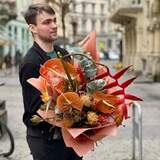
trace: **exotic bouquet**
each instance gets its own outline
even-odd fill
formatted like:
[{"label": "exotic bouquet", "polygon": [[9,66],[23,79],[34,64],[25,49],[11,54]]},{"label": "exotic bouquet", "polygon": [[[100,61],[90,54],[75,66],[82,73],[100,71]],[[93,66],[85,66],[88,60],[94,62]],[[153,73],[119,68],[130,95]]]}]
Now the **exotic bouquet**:
[{"label": "exotic bouquet", "polygon": [[[54,115],[54,119],[52,119],[52,124],[61,127],[62,133],[66,146],[72,147],[79,156],[83,156],[85,154],[90,150],[94,149],[94,143],[106,136],[111,135],[115,135],[117,127],[121,124],[124,118],[128,118],[127,110],[130,105],[127,100],[142,100],[135,96],[130,94],[126,94],[125,89],[131,84],[135,77],[128,80],[120,84],[118,81],[122,75],[130,68],[128,67],[113,75],[110,72],[108,67],[95,61],[89,56],[85,54],[71,54],[63,56],[59,51],[57,54],[58,58],[47,60],[40,68],[40,78],[32,78],[27,81],[38,89],[41,93],[41,98],[44,103],[41,109],[46,111],[53,110]],[[74,56],[79,57],[75,60],[65,61],[64,59],[69,56]]]}]

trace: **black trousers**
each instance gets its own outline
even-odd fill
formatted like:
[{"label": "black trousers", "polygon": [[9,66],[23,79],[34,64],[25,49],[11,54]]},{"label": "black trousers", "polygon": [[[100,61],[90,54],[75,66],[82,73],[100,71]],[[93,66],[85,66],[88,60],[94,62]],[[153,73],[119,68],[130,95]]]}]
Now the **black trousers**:
[{"label": "black trousers", "polygon": [[82,160],[82,157],[80,157],[76,154],[72,148],[70,148],[66,147],[64,142],[63,139],[48,140],[44,138],[32,136],[31,135],[27,135],[27,140],[31,153],[33,157],[33,160]]}]

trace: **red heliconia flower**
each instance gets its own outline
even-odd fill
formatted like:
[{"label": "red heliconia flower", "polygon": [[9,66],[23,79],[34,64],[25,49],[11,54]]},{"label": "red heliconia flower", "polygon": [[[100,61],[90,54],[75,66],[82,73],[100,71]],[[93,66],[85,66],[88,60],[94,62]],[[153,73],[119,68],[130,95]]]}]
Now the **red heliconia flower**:
[{"label": "red heliconia flower", "polygon": [[[142,101],[142,99],[131,94],[127,94],[125,90],[136,78],[136,77],[131,78],[121,83],[120,84],[119,80],[124,74],[131,66],[129,66],[121,70],[113,75],[110,72],[108,67],[106,67],[106,71],[102,66],[101,70],[100,68],[98,74],[93,80],[101,78],[105,79],[106,83],[106,84],[103,88],[104,92],[105,90],[106,95],[102,93],[103,92],[97,94],[95,91],[96,94],[93,94],[95,99],[98,95],[101,100],[102,101],[98,101],[96,105],[97,108],[104,113],[110,113],[114,112],[114,109],[112,108],[109,109],[109,106],[107,109],[106,104],[103,103],[104,99],[106,101],[104,97],[108,96],[107,95],[107,94],[111,96],[115,97],[117,98],[113,100],[113,102],[110,102],[110,104],[114,106],[118,106],[121,105],[121,110],[123,110],[123,116],[125,119],[128,118],[128,108],[129,104],[126,102],[131,101]],[[111,99],[111,97],[108,98]],[[114,101],[114,104],[113,103]]]}]

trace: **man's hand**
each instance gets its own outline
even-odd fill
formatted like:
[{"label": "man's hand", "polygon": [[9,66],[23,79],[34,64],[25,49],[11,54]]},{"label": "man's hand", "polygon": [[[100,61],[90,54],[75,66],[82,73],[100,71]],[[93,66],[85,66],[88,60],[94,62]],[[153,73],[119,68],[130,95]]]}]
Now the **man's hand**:
[{"label": "man's hand", "polygon": [[47,111],[39,109],[37,112],[42,119],[44,119],[44,121],[46,121],[51,124],[53,125],[55,122],[55,114],[53,110],[49,110]]}]

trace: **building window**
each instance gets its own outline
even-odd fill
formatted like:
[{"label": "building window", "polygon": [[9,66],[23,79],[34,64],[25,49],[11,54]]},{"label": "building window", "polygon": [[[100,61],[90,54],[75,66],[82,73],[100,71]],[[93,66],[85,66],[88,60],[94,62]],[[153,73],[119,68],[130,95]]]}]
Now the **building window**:
[{"label": "building window", "polygon": [[108,7],[111,7],[111,0],[108,0]]},{"label": "building window", "polygon": [[112,48],[112,40],[110,39],[108,39],[108,47],[109,49]]},{"label": "building window", "polygon": [[138,0],[138,4],[141,4],[141,0]]},{"label": "building window", "polygon": [[105,41],[99,41],[98,46],[99,50],[101,50],[101,51],[105,49]]},{"label": "building window", "polygon": [[19,34],[17,32],[17,27],[15,27],[14,30],[14,35],[15,35]]},{"label": "building window", "polygon": [[85,13],[90,14],[92,14],[92,5],[89,3],[85,3]]},{"label": "building window", "polygon": [[16,41],[18,38],[18,31],[17,26],[15,26],[13,35],[11,35],[15,37],[14,38]]},{"label": "building window", "polygon": [[87,20],[85,19],[82,20],[82,25],[83,31],[86,31],[86,26]]},{"label": "building window", "polygon": [[82,12],[84,15],[86,11],[84,10],[86,10],[86,6],[84,2],[82,2]]},{"label": "building window", "polygon": [[96,4],[92,3],[92,14],[95,14],[95,5]]},{"label": "building window", "polygon": [[141,0],[133,0],[132,3],[135,4],[141,4]]},{"label": "building window", "polygon": [[77,4],[73,3],[73,12],[76,12],[76,5]]},{"label": "building window", "polygon": [[22,40],[26,39],[25,38],[25,29],[23,28],[21,29],[22,35]]},{"label": "building window", "polygon": [[147,1],[147,15],[146,13],[147,18],[148,18],[152,17],[150,15],[150,1]]},{"label": "building window", "polygon": [[92,20],[92,30],[96,29],[95,28],[95,25],[96,21],[94,20]]},{"label": "building window", "polygon": [[11,26],[8,26],[8,36],[11,37],[12,35],[12,33]]},{"label": "building window", "polygon": [[101,4],[101,15],[105,14],[104,13],[104,4]]},{"label": "building window", "polygon": [[104,20],[101,20],[100,24],[101,26],[101,32],[104,32],[104,24],[105,24]]}]

